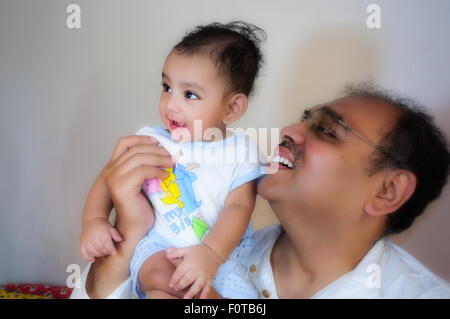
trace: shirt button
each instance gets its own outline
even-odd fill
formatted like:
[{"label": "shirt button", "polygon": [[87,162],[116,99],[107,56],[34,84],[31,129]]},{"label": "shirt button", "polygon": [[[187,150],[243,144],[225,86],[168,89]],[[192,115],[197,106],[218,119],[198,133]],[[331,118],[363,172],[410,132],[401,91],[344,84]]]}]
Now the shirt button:
[{"label": "shirt button", "polygon": [[256,272],[256,265],[254,264],[253,263],[250,267],[249,271],[252,273]]},{"label": "shirt button", "polygon": [[262,291],[262,294],[265,298],[269,298],[270,296],[270,292],[269,291],[265,289],[265,290]]}]

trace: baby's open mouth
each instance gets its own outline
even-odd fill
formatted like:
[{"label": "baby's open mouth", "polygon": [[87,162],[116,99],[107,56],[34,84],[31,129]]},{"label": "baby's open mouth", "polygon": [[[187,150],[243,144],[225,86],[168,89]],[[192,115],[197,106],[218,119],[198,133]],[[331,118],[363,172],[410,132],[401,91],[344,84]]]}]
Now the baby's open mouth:
[{"label": "baby's open mouth", "polygon": [[174,130],[178,128],[183,128],[187,126],[183,123],[174,121],[175,120],[170,120],[170,126],[171,130]]}]

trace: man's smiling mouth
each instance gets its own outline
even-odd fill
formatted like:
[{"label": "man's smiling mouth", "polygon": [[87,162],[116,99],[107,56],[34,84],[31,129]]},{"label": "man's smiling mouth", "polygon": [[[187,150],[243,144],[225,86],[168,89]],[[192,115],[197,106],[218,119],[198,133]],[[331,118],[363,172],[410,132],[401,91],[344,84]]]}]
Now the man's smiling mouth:
[{"label": "man's smiling mouth", "polygon": [[297,148],[295,144],[289,140],[284,139],[278,146],[275,152],[275,156],[272,158],[271,163],[279,164],[279,167],[285,169],[293,169],[298,167],[298,162],[301,157],[301,152]]},{"label": "man's smiling mouth", "polygon": [[294,165],[293,164],[293,163],[286,158],[278,155],[275,155],[271,162],[274,163],[279,163],[283,166],[289,169],[292,169]]}]

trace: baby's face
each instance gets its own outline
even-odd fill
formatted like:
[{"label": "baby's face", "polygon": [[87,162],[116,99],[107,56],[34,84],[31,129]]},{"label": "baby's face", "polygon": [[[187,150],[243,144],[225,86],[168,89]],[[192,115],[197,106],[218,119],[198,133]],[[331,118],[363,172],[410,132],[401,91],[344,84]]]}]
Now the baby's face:
[{"label": "baby's face", "polygon": [[[200,54],[189,55],[185,55],[172,51],[166,59],[162,73],[162,83],[163,87],[160,100],[159,109],[164,126],[172,133],[177,129],[186,130],[190,133],[191,140],[194,140],[194,120],[201,120],[201,135],[208,128],[217,128],[221,130],[223,135],[225,132],[225,126],[222,121],[227,111],[227,102],[224,98],[224,94],[226,87],[225,81],[218,74],[215,66],[209,56]],[[197,140],[202,138],[199,136],[195,136]]]}]

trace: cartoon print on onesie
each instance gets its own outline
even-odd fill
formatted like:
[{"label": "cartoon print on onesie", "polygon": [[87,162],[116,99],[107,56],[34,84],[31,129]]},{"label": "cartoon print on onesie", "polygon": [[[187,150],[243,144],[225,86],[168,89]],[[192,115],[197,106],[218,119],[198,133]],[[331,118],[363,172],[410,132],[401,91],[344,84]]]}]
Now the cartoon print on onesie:
[{"label": "cartoon print on onesie", "polygon": [[[168,205],[177,204],[182,209],[184,208],[188,214],[192,213],[196,208],[201,207],[202,201],[197,201],[192,186],[193,182],[197,180],[197,176],[193,172],[189,172],[189,170],[199,167],[198,163],[194,162],[195,163],[188,163],[186,167],[180,163],[177,163],[174,168],[168,168],[164,169],[170,174],[167,178],[163,180],[156,178],[149,179],[144,182],[143,188],[149,199],[152,195],[164,192],[166,194],[162,199],[163,202]],[[207,225],[199,213],[197,216],[193,216],[191,224],[195,233],[199,240],[203,238],[208,229]]]}]

